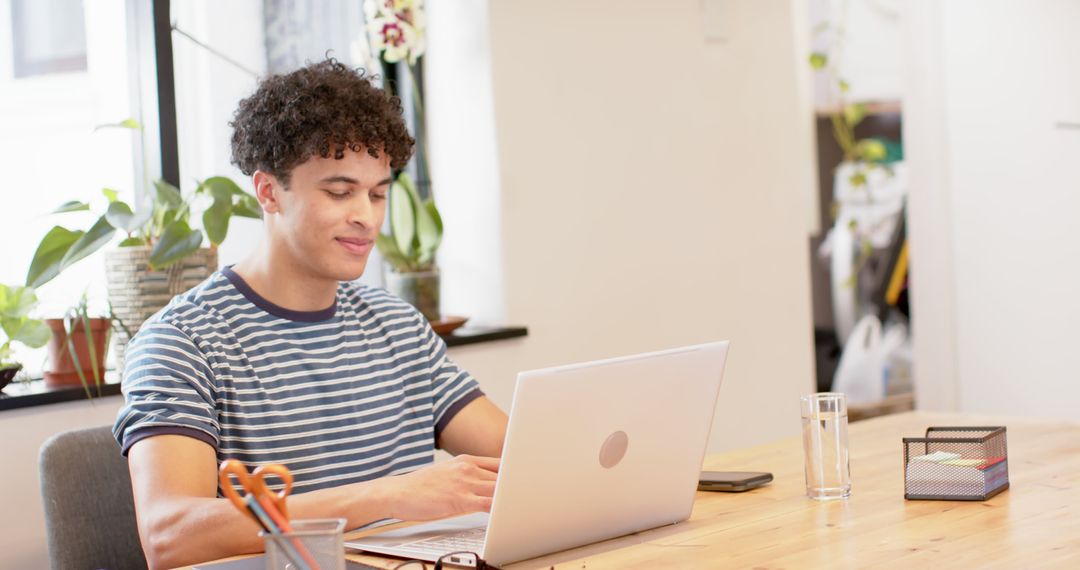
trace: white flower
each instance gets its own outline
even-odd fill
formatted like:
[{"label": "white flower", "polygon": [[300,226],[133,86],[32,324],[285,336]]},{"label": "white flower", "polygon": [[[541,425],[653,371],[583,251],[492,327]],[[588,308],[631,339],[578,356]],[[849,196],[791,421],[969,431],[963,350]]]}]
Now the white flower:
[{"label": "white flower", "polygon": [[413,66],[425,50],[424,28],[425,24],[422,0],[366,0],[365,6],[368,22],[368,30],[372,51],[380,53],[385,61],[392,63],[405,59]]}]

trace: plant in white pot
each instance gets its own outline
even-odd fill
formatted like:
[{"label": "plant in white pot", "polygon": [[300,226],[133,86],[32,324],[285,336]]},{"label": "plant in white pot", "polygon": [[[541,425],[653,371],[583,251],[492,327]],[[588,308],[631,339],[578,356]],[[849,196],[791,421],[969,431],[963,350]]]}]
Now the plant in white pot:
[{"label": "plant in white pot", "polygon": [[432,322],[440,322],[440,277],[435,262],[435,254],[441,242],[443,230],[441,218],[432,199],[421,200],[411,177],[406,173],[401,173],[390,189],[390,234],[380,234],[375,238],[377,246],[391,268],[385,277],[388,290],[413,305]]},{"label": "plant in white pot", "polygon": [[856,129],[868,115],[868,107],[865,103],[848,101],[851,87],[842,75],[840,62],[845,34],[842,26],[824,23],[817,27],[816,33],[829,35],[828,49],[812,53],[808,61],[814,71],[826,75],[830,98],[829,115],[833,137],[842,151],[842,160],[835,170],[832,207],[834,224],[822,246],[823,257],[830,256],[831,289],[835,324],[839,342],[845,345],[860,317],[873,310],[872,296],[877,288],[867,265],[875,251],[889,247],[902,216],[906,183],[904,165],[895,158],[901,154],[896,144],[892,147],[875,138],[858,138]]},{"label": "plant in white pot", "polygon": [[[390,267],[386,275],[386,284],[389,291],[413,305],[431,322],[444,325],[440,309],[440,278],[435,255],[442,239],[443,224],[429,187],[427,197],[422,197],[415,181],[407,172],[400,172],[391,187],[389,207],[389,235],[381,234],[376,239],[376,245]],[[411,91],[407,99],[413,104],[415,133],[419,148],[415,158],[417,170],[422,177],[429,172],[426,162],[423,102],[416,75],[425,48],[423,0],[401,0],[394,2],[367,0],[365,4],[368,21],[368,50],[364,50],[369,69],[380,68],[392,75],[400,68],[407,77]],[[394,92],[394,82],[387,79],[384,72],[384,88]],[[370,54],[377,54],[378,62],[371,59]]]},{"label": "plant in white pot", "polygon": [[[120,237],[121,241],[105,255],[109,303],[118,326],[116,342],[118,360],[121,367],[126,344],[145,320],[166,305],[172,297],[200,283],[217,269],[217,247],[226,237],[231,216],[261,219],[261,210],[255,198],[226,177],[211,177],[199,183],[196,189],[186,196],[177,188],[163,181],[155,181],[153,195],[148,205],[136,211],[110,188],[102,191],[105,201],[95,222],[87,230],[73,230],[57,225],[46,234],[35,252],[26,280],[27,286],[40,287],[74,264]],[[59,214],[91,210],[91,204],[81,201],[70,201],[53,212]],[[195,209],[201,210],[201,227],[192,227],[190,222]],[[204,237],[210,244],[203,248]]]}]

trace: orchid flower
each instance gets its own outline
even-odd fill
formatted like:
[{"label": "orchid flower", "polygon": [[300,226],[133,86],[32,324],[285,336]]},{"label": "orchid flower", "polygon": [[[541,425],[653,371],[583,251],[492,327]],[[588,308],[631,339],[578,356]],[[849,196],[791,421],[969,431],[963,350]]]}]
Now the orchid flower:
[{"label": "orchid flower", "polygon": [[368,18],[368,33],[373,51],[380,54],[385,61],[392,63],[407,60],[409,65],[414,65],[425,50],[423,6],[422,0],[366,0],[365,7]]}]

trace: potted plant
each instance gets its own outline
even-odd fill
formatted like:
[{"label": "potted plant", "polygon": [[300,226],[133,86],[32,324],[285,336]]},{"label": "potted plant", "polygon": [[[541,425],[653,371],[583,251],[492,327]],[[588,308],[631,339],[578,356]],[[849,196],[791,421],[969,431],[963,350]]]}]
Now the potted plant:
[{"label": "potted plant", "polygon": [[841,74],[840,60],[845,34],[842,25],[825,22],[817,26],[815,33],[828,35],[827,50],[813,52],[808,59],[813,71],[826,75],[829,91],[829,118],[833,136],[842,152],[842,162],[834,168],[833,209],[834,224],[822,247],[823,253],[830,256],[831,290],[835,325],[839,342],[844,345],[854,330],[856,322],[872,308],[872,294],[877,289],[870,261],[876,250],[887,248],[894,236],[896,226],[901,221],[906,182],[902,163],[898,162],[898,146],[891,146],[876,138],[858,138],[856,129],[868,115],[869,109],[865,103],[849,101],[851,86]]},{"label": "potted plant", "polygon": [[[113,241],[119,235],[122,239],[116,248],[105,253],[109,303],[117,322],[123,325],[117,332],[117,355],[121,368],[126,344],[146,319],[166,305],[172,297],[200,283],[217,269],[217,247],[226,237],[231,216],[261,219],[261,209],[256,199],[226,177],[211,177],[199,183],[196,189],[186,196],[175,186],[161,180],[154,182],[151,203],[137,211],[119,198],[116,190],[106,189],[102,191],[105,201],[95,222],[87,230],[73,230],[57,225],[46,234],[35,253],[25,281],[28,286],[40,287],[69,267]],[[71,201],[54,210],[54,214],[92,210],[89,202]],[[195,209],[201,209],[202,228],[192,228],[190,222]],[[118,125],[137,129],[137,124],[130,120]],[[204,234],[209,246],[203,248]]]},{"label": "potted plant", "polygon": [[29,313],[37,306],[37,296],[32,288],[21,286],[9,286],[0,284],[0,328],[3,334],[0,350],[0,389],[6,386],[22,368],[22,364],[13,359],[12,343],[20,343],[30,348],[40,348],[50,340],[50,329],[40,320],[30,318]]},{"label": "potted plant", "polygon": [[390,234],[379,234],[376,238],[376,245],[392,269],[385,277],[388,290],[413,305],[432,322],[440,322],[440,278],[435,262],[435,253],[441,241],[443,229],[441,219],[432,199],[421,200],[411,177],[406,173],[401,173],[390,189]]},{"label": "potted plant", "polygon": [[[432,323],[440,324],[443,319],[440,310],[440,278],[435,255],[442,239],[443,224],[429,186],[426,197],[422,197],[416,182],[407,172],[400,172],[390,190],[389,234],[380,234],[375,244],[391,269],[386,275],[386,286],[390,292],[412,304]],[[371,53],[377,54],[378,61],[369,61],[368,68],[384,68],[384,86],[393,93],[395,83],[388,78],[400,68],[407,77],[411,92],[408,98],[412,103],[415,114],[414,131],[419,144],[414,165],[422,178],[429,172],[426,160],[423,103],[416,75],[425,48],[423,4],[421,0],[409,0],[391,3],[368,0],[364,3],[368,18],[368,36]]]},{"label": "potted plant", "polygon": [[105,365],[105,355],[110,342],[113,325],[123,330],[124,325],[112,315],[105,317],[91,317],[87,295],[83,293],[77,302],[69,307],[62,318],[51,318],[43,320],[52,333],[48,346],[48,364],[42,375],[47,387],[57,387],[82,386],[89,398],[91,385],[96,387],[97,395],[101,396],[101,385],[104,381]]}]

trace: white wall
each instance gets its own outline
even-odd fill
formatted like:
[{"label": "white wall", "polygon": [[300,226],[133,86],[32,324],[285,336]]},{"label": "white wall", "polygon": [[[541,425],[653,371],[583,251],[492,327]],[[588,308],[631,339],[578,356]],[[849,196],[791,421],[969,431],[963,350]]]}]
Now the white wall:
[{"label": "white wall", "polygon": [[[830,54],[831,64],[837,66],[838,76],[849,82],[850,90],[844,98],[848,101],[898,101],[903,93],[903,68],[904,56],[901,38],[901,13],[904,0],[810,0],[808,4],[809,24],[813,29],[823,22],[828,23],[828,28],[817,32],[812,38],[813,50]],[[815,106],[825,109],[836,105],[835,80],[825,73],[815,73],[813,78]],[[843,40],[837,40],[842,29]],[[832,49],[835,44],[843,49]]]},{"label": "white wall", "polygon": [[428,50],[424,58],[425,80],[425,109],[429,139],[430,167],[435,182],[433,190],[441,215],[447,222],[438,255],[441,277],[442,313],[449,315],[467,315],[475,322],[504,324],[506,315],[500,186],[491,69],[491,47],[487,0],[438,0],[427,3],[428,34],[427,39]]},{"label": "white wall", "polygon": [[[0,412],[0,430],[5,436],[0,444],[0,455],[3,459],[3,474],[0,480],[0,501],[4,506],[4,514],[0,519],[0,568],[21,569],[49,568],[44,517],[37,471],[40,446],[51,436],[66,430],[112,424],[121,403],[119,395],[96,400],[83,400]],[[86,473],[87,492],[93,492],[94,486],[109,483],[96,480],[94,473]]]},{"label": "white wall", "polygon": [[499,404],[507,406],[518,370],[720,339],[733,340],[711,450],[747,446],[797,432],[797,396],[812,389],[812,369],[805,198],[813,179],[808,85],[804,51],[792,40],[805,21],[795,2],[729,1],[730,39],[708,44],[702,37],[699,1],[668,2],[660,11],[653,2],[492,2],[490,13],[498,155],[501,172],[502,228],[508,322],[529,325],[527,340],[456,349],[453,356],[473,372]]},{"label": "white wall", "polygon": [[908,6],[906,33],[914,58],[909,72],[914,88],[904,101],[906,147],[910,149],[913,319],[915,373],[919,408],[1075,418],[1080,400],[1080,380],[1072,354],[1080,339],[1080,302],[1076,298],[1080,253],[1076,219],[1080,218],[1080,172],[1074,167],[1080,152],[1080,130],[1061,127],[1062,122],[1080,123],[1080,73],[1075,60],[1080,44],[1072,26],[1080,19],[1080,3],[1063,0],[1021,2],[958,0],[942,3],[921,0]]}]

